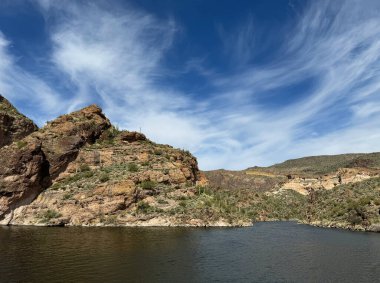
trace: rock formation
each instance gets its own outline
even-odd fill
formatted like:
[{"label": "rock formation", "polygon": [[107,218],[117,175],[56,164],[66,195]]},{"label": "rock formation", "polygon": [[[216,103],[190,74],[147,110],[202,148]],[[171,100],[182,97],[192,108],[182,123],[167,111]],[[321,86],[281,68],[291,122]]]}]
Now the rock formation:
[{"label": "rock formation", "polygon": [[0,95],[0,148],[13,142],[21,139],[38,129],[36,125],[29,119],[17,111],[17,109],[12,106],[4,97]]},{"label": "rock formation", "polygon": [[47,188],[60,172],[64,171],[70,162],[75,159],[81,147],[88,143],[94,142],[97,137],[111,125],[102,113],[100,108],[94,106],[90,106],[72,114],[62,116],[50,123],[45,127],[14,143],[9,146],[3,147],[0,151],[1,160],[5,160],[0,165],[0,221],[7,223],[9,217],[14,213],[11,213],[15,208],[32,202],[43,190]]},{"label": "rock formation", "polygon": [[135,212],[150,207],[156,211],[169,210],[179,205],[177,201],[165,200],[168,195],[172,194],[176,196],[192,194],[196,185],[205,182],[198,168],[196,159],[189,153],[166,145],[159,145],[149,141],[142,133],[116,130],[98,107],[93,105],[81,110],[58,118],[39,130],[1,149],[0,158],[6,160],[0,166],[0,224],[67,225],[102,225],[115,222],[119,225],[125,225],[140,221],[146,221],[143,215],[134,216]]}]

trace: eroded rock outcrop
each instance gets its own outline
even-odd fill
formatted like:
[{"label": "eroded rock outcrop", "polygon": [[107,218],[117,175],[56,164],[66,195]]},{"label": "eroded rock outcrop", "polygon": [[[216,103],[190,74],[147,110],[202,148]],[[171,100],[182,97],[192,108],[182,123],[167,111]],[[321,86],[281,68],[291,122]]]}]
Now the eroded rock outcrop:
[{"label": "eroded rock outcrop", "polygon": [[[26,225],[142,225],[146,223],[185,224],[183,220],[179,220],[173,214],[180,206],[181,199],[195,196],[197,185],[204,185],[208,182],[198,168],[197,161],[189,152],[177,149],[167,145],[154,144],[142,133],[118,130],[112,126],[99,107],[92,105],[81,110],[58,118],[39,130],[30,134],[17,142],[0,149],[0,158],[6,160],[0,167],[0,224]],[[189,223],[202,223],[204,221],[188,218]]]},{"label": "eroded rock outcrop", "polygon": [[[199,171],[196,159],[190,153],[169,146],[156,144],[148,140],[140,133],[121,131],[112,128],[103,133],[100,139],[95,144],[88,144],[81,149],[76,157],[65,170],[58,175],[52,186],[40,194],[34,202],[17,210],[11,223],[18,224],[79,225],[140,225],[147,223],[161,222],[174,225],[177,221],[174,219],[168,220],[171,215],[170,211],[175,210],[179,205],[181,198],[194,196],[196,185],[205,183],[203,175]],[[51,211],[57,212],[53,218],[46,219]]]},{"label": "eroded rock outcrop", "polygon": [[14,144],[9,147],[0,149],[1,162],[0,165],[0,223],[7,224],[11,220],[4,217],[8,214],[11,214],[12,210],[22,205],[30,203],[42,190],[48,186],[50,181],[49,176],[49,164],[41,148],[41,143],[37,141],[35,142],[24,142],[24,146],[20,149]]},{"label": "eroded rock outcrop", "polygon": [[17,109],[12,106],[7,99],[0,95],[0,148],[6,145],[10,144],[14,141],[20,140],[38,129],[36,125],[29,119],[17,111]]},{"label": "eroded rock outcrop", "polygon": [[49,162],[50,166],[49,172],[52,179],[55,179],[59,174],[65,170],[69,163],[75,159],[79,153],[79,149],[87,143],[94,143],[103,132],[111,126],[110,122],[104,115],[99,107],[94,104],[79,111],[66,115],[64,115],[49,123],[39,131],[27,138],[41,140],[42,144],[42,148]]},{"label": "eroded rock outcrop", "polygon": [[380,176],[380,170],[371,168],[341,168],[334,172],[317,177],[304,177],[296,175],[288,174],[288,180],[282,185],[280,189],[288,189],[296,191],[304,195],[308,195],[311,191],[322,190],[330,190],[340,185],[355,183],[363,181],[372,178]]},{"label": "eroded rock outcrop", "polygon": [[99,135],[111,125],[102,113],[100,108],[96,106],[90,106],[81,110],[68,115],[62,116],[50,123],[45,127],[29,135],[23,139],[9,146],[3,147],[0,151],[0,157],[2,161],[0,165],[0,220],[2,224],[9,222],[9,218],[13,217],[13,210],[18,207],[28,204],[34,200],[43,190],[47,188],[60,172],[63,172],[71,161],[75,160],[81,147],[88,143],[94,142]]}]

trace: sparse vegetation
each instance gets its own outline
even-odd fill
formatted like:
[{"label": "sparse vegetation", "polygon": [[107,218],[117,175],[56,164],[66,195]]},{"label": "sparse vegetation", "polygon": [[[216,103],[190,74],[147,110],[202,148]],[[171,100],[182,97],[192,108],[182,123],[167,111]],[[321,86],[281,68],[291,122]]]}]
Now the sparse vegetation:
[{"label": "sparse vegetation", "polygon": [[159,149],[155,149],[154,152],[155,155],[162,155],[163,153],[163,151]]},{"label": "sparse vegetation", "polygon": [[58,212],[54,210],[49,209],[47,210],[41,214],[40,213],[41,222],[45,223],[48,222],[53,219],[61,217],[61,214]]},{"label": "sparse vegetation", "polygon": [[17,141],[16,144],[17,148],[20,149],[24,148],[28,143],[25,141]]},{"label": "sparse vegetation", "polygon": [[142,184],[141,185],[142,189],[151,190],[155,188],[156,187],[156,183],[152,181],[144,181],[140,183]]},{"label": "sparse vegetation", "polygon": [[129,163],[128,166],[128,171],[131,172],[138,172],[139,168],[135,163]]},{"label": "sparse vegetation", "polygon": [[102,172],[99,178],[99,181],[103,183],[107,182],[108,180],[109,182],[109,174],[105,172]]}]

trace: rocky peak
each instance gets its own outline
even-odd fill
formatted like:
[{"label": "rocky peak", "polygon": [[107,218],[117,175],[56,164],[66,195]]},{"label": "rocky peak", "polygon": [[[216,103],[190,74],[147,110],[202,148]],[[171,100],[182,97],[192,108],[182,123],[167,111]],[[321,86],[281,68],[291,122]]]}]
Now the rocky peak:
[{"label": "rocky peak", "polygon": [[75,160],[79,152],[80,148],[87,144],[92,143],[110,126],[110,122],[103,114],[99,107],[93,105],[68,115],[64,115],[49,123],[45,127],[10,145],[0,150],[0,159],[5,161],[0,165],[0,220],[5,217],[5,214],[22,205],[28,204],[40,193],[49,186],[59,173],[63,172],[71,161]]},{"label": "rocky peak", "polygon": [[[7,157],[7,161],[0,166],[0,224],[34,224],[43,222],[49,225],[63,224],[72,225],[98,225],[116,219],[126,225],[145,217],[141,211],[149,212],[153,209],[156,213],[165,213],[169,217],[171,212],[179,207],[180,200],[196,194],[195,186],[206,182],[199,170],[196,159],[188,152],[165,145],[160,145],[148,140],[144,134],[138,132],[120,131],[111,125],[98,106],[92,105],[67,115],[63,115],[50,122],[44,127],[21,140],[0,150],[0,159]],[[47,221],[45,217],[50,217],[53,210],[55,217]]]},{"label": "rocky peak", "polygon": [[38,129],[36,125],[29,119],[17,111],[7,99],[0,95],[0,148],[13,142],[21,139]]},{"label": "rocky peak", "polygon": [[99,107],[94,104],[73,113],[61,116],[49,123],[39,131],[32,134],[29,138],[32,139],[37,139],[42,141],[42,148],[50,164],[50,174],[53,180],[60,172],[65,171],[67,164],[75,159],[81,147],[88,143],[90,144],[95,142],[100,137],[103,132],[111,126],[110,122],[104,115]]}]

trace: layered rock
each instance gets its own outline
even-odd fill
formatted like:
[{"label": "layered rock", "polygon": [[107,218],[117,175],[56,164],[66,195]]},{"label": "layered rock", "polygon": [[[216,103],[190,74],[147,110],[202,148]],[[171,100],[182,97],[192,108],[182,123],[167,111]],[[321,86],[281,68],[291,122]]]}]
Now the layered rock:
[{"label": "layered rock", "polygon": [[2,162],[0,164],[0,223],[7,224],[10,219],[3,219],[6,215],[19,206],[30,203],[41,191],[49,185],[49,164],[44,153],[43,153],[40,142],[36,141],[37,142],[25,142],[23,148],[19,149],[15,144],[9,147],[0,149],[0,154]]},{"label": "layered rock", "polygon": [[71,161],[75,160],[79,152],[79,149],[87,143],[94,143],[106,129],[108,129],[111,125],[109,121],[104,115],[99,107],[94,104],[79,111],[66,115],[60,117],[49,123],[39,131],[30,135],[29,139],[37,139],[42,141],[42,148],[49,162],[50,166],[49,172],[52,179],[54,179],[62,172],[63,172]]},{"label": "layered rock", "polygon": [[77,157],[80,148],[86,144],[94,142],[101,134],[105,130],[111,125],[102,113],[100,108],[94,106],[90,106],[74,113],[62,116],[50,123],[45,127],[40,130],[9,146],[3,147],[0,151],[0,157],[2,161],[0,165],[0,223],[5,224],[9,223],[9,218],[13,215],[12,211],[16,208],[30,203],[45,189],[49,186],[54,179]]},{"label": "layered rock", "polygon": [[[198,169],[196,158],[187,152],[172,148],[171,146],[155,144],[139,133],[125,131],[119,132],[113,128],[103,133],[100,139],[92,145],[87,145],[80,150],[77,156],[64,171],[59,174],[51,187],[41,193],[34,202],[17,210],[11,224],[79,225],[140,225],[144,223],[154,223],[155,221],[174,224],[175,220],[167,220],[170,213],[165,213],[179,206],[180,197],[190,197],[194,195],[196,185],[206,181]],[[46,217],[50,211],[56,212],[53,218]]]},{"label": "layered rock", "polygon": [[8,145],[25,137],[38,129],[36,125],[29,119],[17,111],[17,109],[12,106],[4,97],[0,95],[0,148],[6,145]]},{"label": "layered rock", "polygon": [[[39,130],[30,134],[17,142],[2,148],[0,154],[1,159],[6,161],[0,165],[0,224],[65,225],[105,225],[109,224],[126,225],[133,225],[137,223],[172,222],[169,218],[173,218],[171,211],[179,206],[180,198],[195,196],[196,185],[204,185],[207,181],[199,171],[196,159],[188,152],[172,148],[171,146],[155,144],[147,139],[142,133],[118,130],[112,126],[99,107],[92,105],[81,110],[58,118]],[[192,220],[198,223],[201,220]]]},{"label": "layered rock", "polygon": [[330,190],[340,185],[355,183],[380,176],[380,169],[362,168],[341,168],[334,172],[327,174],[323,175],[316,178],[308,178],[295,175],[288,174],[288,180],[282,185],[280,189],[288,189],[296,191],[304,195],[308,195],[310,192],[318,190]]}]

